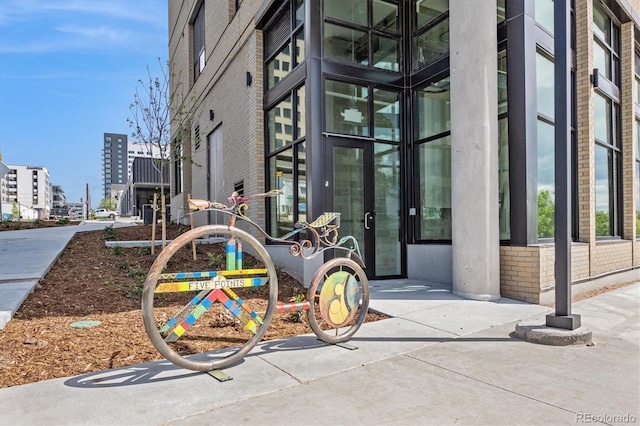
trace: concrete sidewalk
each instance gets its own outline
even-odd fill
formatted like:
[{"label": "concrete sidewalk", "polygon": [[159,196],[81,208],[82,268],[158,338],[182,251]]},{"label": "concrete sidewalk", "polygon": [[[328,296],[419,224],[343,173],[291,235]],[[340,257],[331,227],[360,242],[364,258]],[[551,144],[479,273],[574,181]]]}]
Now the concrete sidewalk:
[{"label": "concrete sidewalk", "polygon": [[239,364],[225,370],[234,380],[220,383],[206,374],[181,369],[165,361],[0,389],[0,425],[31,424],[327,424],[573,424],[578,423],[637,424],[640,420],[640,282],[574,304],[574,312],[582,315],[583,324],[592,330],[595,346],[574,346],[556,347],[533,344],[511,337],[519,319],[542,324],[550,308],[504,299],[497,302],[479,302],[457,298],[447,289],[428,283],[405,280],[371,283],[371,308],[395,316],[387,320],[364,324],[351,342],[357,351],[324,344],[311,335],[262,343]]},{"label": "concrete sidewalk", "polygon": [[0,330],[10,320],[26,298],[33,290],[37,284],[48,272],[76,232],[100,230],[112,224],[116,227],[130,226],[135,223],[122,220],[123,221],[87,221],[75,226],[65,226],[0,232]]}]

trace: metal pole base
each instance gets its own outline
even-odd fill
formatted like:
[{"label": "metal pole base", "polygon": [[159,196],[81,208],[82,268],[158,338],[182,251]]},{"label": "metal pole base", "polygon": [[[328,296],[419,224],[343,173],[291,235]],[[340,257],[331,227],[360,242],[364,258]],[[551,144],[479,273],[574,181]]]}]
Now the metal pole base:
[{"label": "metal pole base", "polygon": [[548,314],[546,317],[546,326],[550,327],[566,329],[567,330],[575,330],[581,326],[581,316],[576,314],[561,316],[554,314]]}]

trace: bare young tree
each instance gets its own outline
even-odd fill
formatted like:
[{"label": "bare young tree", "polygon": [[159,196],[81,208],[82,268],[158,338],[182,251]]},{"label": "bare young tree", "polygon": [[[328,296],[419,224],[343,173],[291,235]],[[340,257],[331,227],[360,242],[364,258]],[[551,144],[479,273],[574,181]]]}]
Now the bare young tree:
[{"label": "bare young tree", "polygon": [[158,154],[160,158],[155,158],[152,162],[155,169],[160,173],[160,184],[161,196],[164,195],[164,171],[169,162],[170,148],[170,110],[169,77],[165,67],[159,58],[160,76],[153,76],[147,64],[147,81],[138,80],[139,84],[134,93],[134,101],[130,105],[131,117],[127,118],[127,122],[133,130],[131,135],[135,141],[144,144],[148,151],[154,155]]},{"label": "bare young tree", "polygon": [[[165,190],[164,173],[170,162],[170,156],[173,150],[171,136],[171,125],[175,126],[175,132],[174,143],[179,144],[185,133],[190,130],[191,117],[179,84],[171,86],[168,72],[165,66],[158,57],[158,62],[160,70],[159,75],[154,76],[149,66],[147,66],[147,78],[138,80],[139,84],[134,93],[134,101],[130,106],[131,116],[126,119],[132,131],[131,136],[138,142],[144,144],[148,152],[159,156],[152,160],[153,166],[160,174],[160,191],[161,199],[165,199]],[[165,212],[163,207],[162,214],[163,230],[165,225]]]}]

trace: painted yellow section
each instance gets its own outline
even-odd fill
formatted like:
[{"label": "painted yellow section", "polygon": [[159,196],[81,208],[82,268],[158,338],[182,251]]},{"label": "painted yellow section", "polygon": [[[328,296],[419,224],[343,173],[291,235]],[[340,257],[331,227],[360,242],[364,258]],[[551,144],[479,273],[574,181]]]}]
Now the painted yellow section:
[{"label": "painted yellow section", "polygon": [[185,329],[180,325],[178,325],[174,328],[173,333],[175,334],[179,337],[180,337],[185,333]]},{"label": "painted yellow section", "polygon": [[[258,275],[267,273],[267,269],[242,269],[238,270],[234,270],[214,271],[208,273],[213,274],[225,276],[250,275]],[[169,279],[176,279],[178,273],[165,273],[160,275],[160,280]]]},{"label": "painted yellow section", "polygon": [[226,289],[230,287],[234,288],[247,287],[251,287],[255,286],[254,282],[255,278],[261,281],[260,285],[264,285],[267,281],[267,277],[235,278],[227,279],[223,276],[219,276],[207,281],[189,281],[170,283],[162,283],[157,286],[154,293],[180,292],[191,291],[197,291],[219,289]]}]

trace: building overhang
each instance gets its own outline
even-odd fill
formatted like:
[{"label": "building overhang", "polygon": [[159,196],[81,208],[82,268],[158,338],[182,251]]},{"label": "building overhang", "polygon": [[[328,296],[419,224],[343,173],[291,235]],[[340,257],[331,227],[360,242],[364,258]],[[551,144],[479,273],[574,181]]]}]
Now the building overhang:
[{"label": "building overhang", "polygon": [[254,16],[254,20],[256,28],[262,28],[266,22],[267,18],[268,18],[267,13],[270,9],[272,5],[277,1],[275,0],[264,0]]}]

